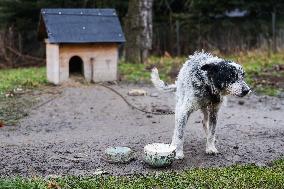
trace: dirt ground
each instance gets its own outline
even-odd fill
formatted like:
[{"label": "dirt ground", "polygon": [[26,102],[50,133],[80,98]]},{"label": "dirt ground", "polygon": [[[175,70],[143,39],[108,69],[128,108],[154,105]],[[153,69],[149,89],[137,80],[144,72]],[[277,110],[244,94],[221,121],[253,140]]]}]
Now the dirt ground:
[{"label": "dirt ground", "polygon": [[[221,154],[215,155],[205,155],[205,136],[201,124],[202,116],[200,112],[195,113],[191,116],[185,135],[185,160],[177,161],[170,167],[162,169],[152,169],[142,162],[143,148],[147,143],[159,142],[170,143],[174,125],[174,115],[152,116],[130,109],[121,98],[107,89],[97,85],[66,87],[62,89],[62,94],[50,102],[31,111],[29,115],[21,120],[17,126],[5,126],[0,128],[0,176],[12,176],[19,175],[23,176],[74,175],[93,175],[101,171],[114,175],[124,175],[138,173],[144,173],[169,170],[180,170],[195,167],[216,167],[237,164],[254,163],[260,166],[268,165],[271,161],[283,156],[284,152],[284,98],[279,98],[251,95],[242,99],[229,96],[227,105],[221,108],[217,130],[217,148]],[[156,89],[146,86],[120,84],[113,87],[122,93],[129,101],[137,106],[150,109],[153,107],[174,109],[174,94],[166,93],[158,93],[158,97],[145,96],[131,97],[126,95],[130,89],[139,88],[145,89],[149,94],[157,93]],[[137,158],[128,164],[110,164],[101,159],[107,146],[129,146],[135,151]],[[41,104],[56,95],[48,92],[48,94],[38,94],[38,98]]]}]

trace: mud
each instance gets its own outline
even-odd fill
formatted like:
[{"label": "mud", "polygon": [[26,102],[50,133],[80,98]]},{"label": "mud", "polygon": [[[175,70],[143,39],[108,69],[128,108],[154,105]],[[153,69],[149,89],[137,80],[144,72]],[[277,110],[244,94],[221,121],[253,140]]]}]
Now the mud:
[{"label": "mud", "polygon": [[[159,116],[146,114],[130,109],[120,97],[103,87],[94,85],[70,87],[63,88],[63,94],[37,109],[30,111],[29,115],[21,120],[17,126],[5,126],[0,128],[0,176],[23,176],[74,175],[93,175],[103,171],[113,175],[125,175],[137,173],[145,173],[157,171],[173,170],[177,171],[194,167],[215,167],[252,163],[263,166],[274,160],[283,156],[284,152],[284,99],[252,95],[242,99],[230,97],[226,106],[221,108],[217,130],[217,147],[220,153],[214,156],[205,154],[205,135],[202,128],[202,117],[200,112],[193,113],[188,124],[185,135],[185,160],[177,161],[170,167],[163,169],[154,169],[147,166],[142,160],[143,147],[149,143],[157,142],[170,143],[174,125],[174,115]],[[131,103],[148,110],[155,109],[174,109],[174,95],[169,93],[158,93],[153,87],[121,84],[113,87],[122,93]],[[104,151],[108,146],[130,146],[135,152],[137,158],[128,164],[109,164],[102,159]],[[127,92],[134,88],[141,88],[154,95],[140,96],[127,96]],[[53,94],[39,94],[38,98],[41,103],[53,97]]]}]

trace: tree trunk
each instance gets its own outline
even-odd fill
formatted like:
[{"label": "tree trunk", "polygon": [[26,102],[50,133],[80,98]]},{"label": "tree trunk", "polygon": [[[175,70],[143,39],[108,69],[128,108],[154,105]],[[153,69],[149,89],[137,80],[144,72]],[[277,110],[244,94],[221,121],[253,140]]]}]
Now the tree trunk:
[{"label": "tree trunk", "polygon": [[125,55],[126,61],[134,63],[145,63],[149,55],[149,51],[152,47],[152,14],[153,0],[131,0],[129,2],[127,15],[125,19],[125,30],[126,38],[125,51]]},{"label": "tree trunk", "polygon": [[276,23],[275,25],[276,19],[276,11],[275,11],[271,13],[272,15],[272,51],[275,53],[277,51],[276,38]]}]

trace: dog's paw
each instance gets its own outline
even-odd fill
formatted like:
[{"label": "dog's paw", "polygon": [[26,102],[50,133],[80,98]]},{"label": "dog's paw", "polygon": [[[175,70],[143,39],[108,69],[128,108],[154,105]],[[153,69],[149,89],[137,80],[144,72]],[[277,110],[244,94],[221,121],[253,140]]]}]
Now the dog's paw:
[{"label": "dog's paw", "polygon": [[215,146],[211,147],[206,148],[206,154],[214,155],[219,153]]},{"label": "dog's paw", "polygon": [[184,159],[184,153],[182,152],[177,152],[175,158],[175,159],[180,160]]}]

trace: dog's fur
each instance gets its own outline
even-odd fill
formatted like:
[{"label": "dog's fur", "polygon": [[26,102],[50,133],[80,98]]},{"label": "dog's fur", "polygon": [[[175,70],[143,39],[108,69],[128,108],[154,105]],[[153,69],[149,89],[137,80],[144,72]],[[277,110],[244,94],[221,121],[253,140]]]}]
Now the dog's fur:
[{"label": "dog's fur", "polygon": [[200,109],[204,115],[203,123],[203,127],[205,131],[207,140],[206,147],[206,153],[211,154],[219,153],[218,152],[215,146],[215,135],[218,111],[223,100],[223,96],[231,94],[239,97],[243,97],[250,92],[250,89],[243,79],[244,79],[244,73],[242,66],[232,61],[228,61],[214,56],[209,53],[201,52],[195,52],[184,64],[179,73],[175,84],[167,85],[159,78],[158,70],[156,68],[152,68],[151,79],[155,87],[160,90],[176,92],[175,124],[175,128],[171,145],[176,146],[176,158],[181,160],[184,156],[183,149],[184,131],[188,118],[193,111]]}]

